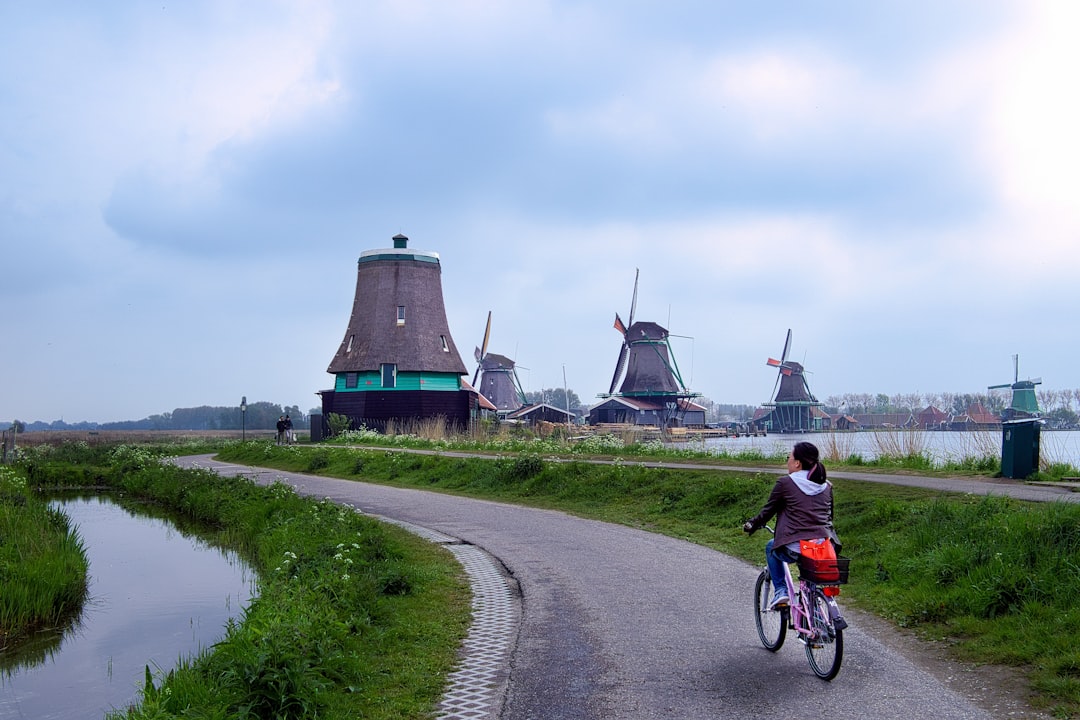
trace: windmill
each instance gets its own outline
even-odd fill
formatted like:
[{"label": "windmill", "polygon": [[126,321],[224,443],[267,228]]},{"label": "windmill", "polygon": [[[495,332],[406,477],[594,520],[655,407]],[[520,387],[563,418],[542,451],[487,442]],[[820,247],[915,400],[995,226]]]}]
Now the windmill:
[{"label": "windmill", "polygon": [[[518,379],[514,361],[502,355],[487,352],[491,328],[491,311],[489,311],[485,330],[481,347],[475,347],[474,356],[478,365],[473,377],[473,386],[496,407],[500,415],[516,411],[525,404],[525,396]],[[476,384],[479,378],[480,384]]]},{"label": "windmill", "polygon": [[1019,381],[1018,364],[1018,355],[1013,355],[1014,367],[1014,381],[1010,383],[988,386],[989,390],[1010,388],[1012,392],[1011,405],[1002,414],[1002,420],[1007,421],[1036,418],[1040,415],[1035,390],[1035,386],[1042,383],[1041,378],[1027,379],[1023,381]]},{"label": "windmill", "polygon": [[699,395],[689,391],[683,381],[670,346],[668,330],[656,323],[636,320],[636,308],[638,292],[639,270],[636,270],[631,306],[627,325],[616,312],[614,327],[622,336],[622,343],[608,393],[599,397],[623,399],[618,415],[622,422],[641,422],[644,416],[663,427],[678,423],[681,413],[685,412],[688,400]]},{"label": "windmill", "polygon": [[784,346],[780,359],[768,358],[766,364],[779,370],[773,392],[773,402],[765,403],[765,407],[772,407],[771,420],[774,430],[782,433],[805,432],[814,429],[813,418],[814,413],[813,408],[822,406],[813,395],[805,377],[805,369],[802,364],[788,359],[792,337],[792,330],[788,329]]}]

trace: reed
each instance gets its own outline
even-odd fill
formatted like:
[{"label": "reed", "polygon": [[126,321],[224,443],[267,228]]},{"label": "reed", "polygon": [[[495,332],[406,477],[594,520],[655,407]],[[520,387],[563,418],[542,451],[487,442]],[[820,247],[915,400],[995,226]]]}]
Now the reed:
[{"label": "reed", "polygon": [[839,463],[846,462],[854,453],[855,445],[855,435],[851,432],[833,431],[820,435],[819,448],[823,460],[829,463]]},{"label": "reed", "polygon": [[63,513],[50,507],[36,495],[28,491],[25,478],[12,468],[0,466],[0,586],[0,648],[13,644],[40,628],[69,626],[78,616],[86,599],[88,588],[88,562],[81,538]]}]

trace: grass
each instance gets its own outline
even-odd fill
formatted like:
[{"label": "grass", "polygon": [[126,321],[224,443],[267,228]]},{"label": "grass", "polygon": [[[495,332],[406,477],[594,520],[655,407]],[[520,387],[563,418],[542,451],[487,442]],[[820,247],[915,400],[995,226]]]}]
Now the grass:
[{"label": "grass", "polygon": [[[772,447],[739,449],[705,448],[692,442],[677,446],[656,440],[642,441],[634,434],[619,435],[605,434],[570,437],[575,430],[556,426],[543,437],[524,426],[477,425],[465,433],[451,434],[434,430],[427,424],[415,424],[402,428],[403,432],[383,434],[366,428],[345,431],[324,445],[335,445],[432,450],[452,450],[494,454],[534,454],[546,457],[673,460],[709,464],[759,465],[763,463],[782,465],[790,448],[774,443]],[[977,475],[1000,476],[1001,433],[991,431],[955,436],[965,440],[966,445],[944,459],[936,460],[928,448],[934,433],[915,430],[886,430],[870,433],[875,448],[874,457],[866,458],[854,452],[856,433],[846,432],[817,433],[811,437],[822,452],[822,458],[833,469],[915,472],[932,475]],[[1043,433],[1041,466],[1030,480],[1059,480],[1064,477],[1080,476],[1080,469],[1055,459],[1052,433]]]},{"label": "grass", "polygon": [[88,562],[78,532],[69,526],[68,518],[29,491],[24,478],[12,468],[0,466],[0,603],[0,652],[41,628],[67,626],[80,612],[87,595]]},{"label": "grass", "polygon": [[[1001,497],[975,497],[921,489],[836,479],[837,529],[844,542],[844,554],[852,558],[852,583],[844,588],[844,600],[931,639],[945,639],[958,657],[970,662],[1015,666],[1026,672],[1034,692],[1033,703],[1066,718],[1080,715],[1080,660],[1071,631],[1080,620],[1080,504],[1028,503]],[[444,457],[383,450],[317,447],[276,448],[260,442],[227,446],[219,456],[228,461],[411,487],[418,487],[550,508],[684,538],[754,562],[761,562],[763,540],[744,537],[739,525],[760,508],[779,472],[741,472],[655,468],[621,459],[605,466],[571,460],[553,462],[533,453],[486,459]]]},{"label": "grass", "polygon": [[38,450],[24,456],[21,466],[31,486],[45,488],[104,487],[176,510],[207,527],[206,541],[236,550],[259,572],[258,595],[210,652],[182,660],[176,668],[154,677],[148,669],[140,703],[107,717],[134,720],[173,717],[224,718],[429,718],[439,698],[470,619],[470,596],[460,568],[449,553],[396,527],[382,524],[338,504],[298,497],[286,484],[259,486],[245,479],[226,479],[204,470],[186,470],[159,462],[160,449],[129,446],[110,447],[81,445]]}]

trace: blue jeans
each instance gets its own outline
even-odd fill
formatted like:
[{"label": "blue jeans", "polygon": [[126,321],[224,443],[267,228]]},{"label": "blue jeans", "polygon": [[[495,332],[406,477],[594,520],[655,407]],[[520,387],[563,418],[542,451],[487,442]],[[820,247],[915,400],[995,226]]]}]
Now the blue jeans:
[{"label": "blue jeans", "polygon": [[[774,548],[774,539],[770,539],[765,546],[765,552],[767,564],[774,588],[778,590],[782,588],[786,588],[786,583],[784,563],[797,561],[797,553],[792,553],[785,545],[778,548]],[[790,597],[790,589],[788,589],[788,594]]]}]

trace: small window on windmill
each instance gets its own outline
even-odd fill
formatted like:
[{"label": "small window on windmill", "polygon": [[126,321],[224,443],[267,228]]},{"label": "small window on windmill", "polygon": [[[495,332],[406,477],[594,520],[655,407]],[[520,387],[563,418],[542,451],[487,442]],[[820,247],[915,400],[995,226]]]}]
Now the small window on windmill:
[{"label": "small window on windmill", "polygon": [[346,373],[345,380],[345,388],[356,388],[358,385],[358,373],[352,372]]},{"label": "small window on windmill", "polygon": [[445,335],[440,335],[440,339],[442,347],[443,352],[449,352],[449,347]]},{"label": "small window on windmill", "polygon": [[381,365],[382,386],[386,388],[394,388],[396,384],[396,364],[385,363]]},{"label": "small window on windmill", "polygon": [[397,306],[397,325],[402,327],[405,323],[405,306]]}]

